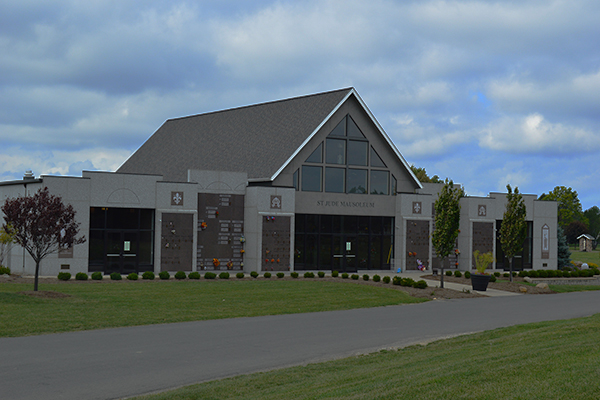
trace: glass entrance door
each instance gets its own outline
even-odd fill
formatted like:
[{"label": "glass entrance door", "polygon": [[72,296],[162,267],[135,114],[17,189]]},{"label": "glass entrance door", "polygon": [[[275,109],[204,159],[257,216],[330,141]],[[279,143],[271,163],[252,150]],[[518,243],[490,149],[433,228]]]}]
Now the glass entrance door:
[{"label": "glass entrance door", "polygon": [[357,241],[356,236],[341,235],[343,236],[334,236],[332,249],[333,251],[332,270],[336,270],[340,272],[356,272],[358,268],[358,262],[356,253],[357,247]]},{"label": "glass entrance door", "polygon": [[137,247],[138,243],[137,232],[115,231],[108,231],[107,234],[106,259],[107,273],[117,272],[123,274],[128,274],[136,271],[137,263]]}]

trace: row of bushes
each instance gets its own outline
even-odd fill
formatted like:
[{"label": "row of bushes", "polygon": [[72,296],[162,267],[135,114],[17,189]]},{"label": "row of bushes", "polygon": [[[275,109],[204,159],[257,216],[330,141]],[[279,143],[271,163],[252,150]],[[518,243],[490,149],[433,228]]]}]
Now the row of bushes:
[{"label": "row of bushes", "polygon": [[[591,277],[595,275],[600,275],[600,270],[596,267],[591,267],[593,268],[582,270],[567,268],[560,270],[536,270],[513,272],[513,277],[517,276],[521,277],[542,278],[567,277]],[[493,273],[492,278],[504,277],[509,278],[511,273],[507,272],[502,273],[497,271]],[[457,270],[455,271],[446,271],[446,275],[449,276],[462,277],[463,273]],[[468,280],[472,274],[468,271],[465,271],[463,276]],[[490,281],[494,282],[494,278]]]},{"label": "row of bushes", "polygon": [[[428,284],[423,280],[416,282],[410,278],[402,278],[395,276],[392,283],[395,285],[406,286],[411,286],[417,288],[426,288]],[[198,280],[201,276],[199,272],[192,272],[187,275],[182,271],[178,271],[174,276],[177,280],[190,279],[194,279]],[[218,274],[211,272],[204,273],[204,279],[221,279],[230,279],[230,272],[222,272]],[[387,284],[393,280],[388,276],[384,276],[382,279],[379,275],[375,275],[371,278],[374,282],[378,282],[382,281]],[[147,280],[155,280],[155,275],[152,271],[147,271],[142,274],[142,279]],[[350,278],[354,280],[359,280],[360,276],[357,274],[342,273],[340,278],[345,279]],[[58,279],[67,281],[71,279],[71,274],[67,272],[59,272]],[[86,280],[89,278],[86,273],[80,272],[75,275],[75,280]],[[104,275],[100,272],[94,272],[90,278],[94,280],[102,280]],[[158,274],[159,278],[163,280],[169,280],[170,276],[169,272],[163,271]],[[122,274],[115,272],[110,274],[110,280],[122,280]],[[129,280],[139,280],[139,275],[135,273],[130,273],[125,277]],[[303,274],[304,278],[315,278],[314,272],[307,271]],[[242,280],[245,276],[244,272],[238,272],[235,277]],[[299,273],[294,271],[289,275],[294,279],[299,278]],[[316,275],[320,278],[326,277],[324,271],[319,271]],[[259,275],[255,270],[250,273],[250,277],[257,278]],[[268,279],[272,277],[272,273],[266,272],[262,276]],[[365,273],[362,277],[363,281],[368,281],[371,277]],[[282,272],[277,272],[276,276],[281,279],[286,275]],[[331,276],[336,277],[340,276],[339,271],[333,271]]]}]

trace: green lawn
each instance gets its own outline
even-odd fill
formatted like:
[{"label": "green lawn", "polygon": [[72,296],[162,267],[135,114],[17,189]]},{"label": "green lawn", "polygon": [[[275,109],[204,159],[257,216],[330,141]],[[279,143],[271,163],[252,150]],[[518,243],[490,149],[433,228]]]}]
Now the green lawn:
[{"label": "green lawn", "polygon": [[490,399],[598,399],[600,391],[600,346],[599,342],[600,314],[593,317],[571,320],[530,324],[490,331],[436,342],[423,346],[414,346],[396,351],[390,351],[329,362],[248,375],[190,386],[166,393],[135,398],[148,400],[209,399],[379,399]]},{"label": "green lawn", "polygon": [[306,280],[290,281],[245,279],[222,281],[150,281],[92,282],[86,283],[40,284],[39,290],[65,293],[72,297],[59,299],[35,298],[17,292],[33,290],[31,284],[0,283],[0,336],[19,336],[58,332],[186,321],[324,311],[371,307],[420,302],[425,300],[413,298],[399,290],[364,285]]},{"label": "green lawn", "polygon": [[576,250],[578,251],[572,251],[571,254],[571,260],[574,261],[578,261],[588,263],[593,263],[597,265],[600,265],[600,251],[584,252],[580,251]]}]

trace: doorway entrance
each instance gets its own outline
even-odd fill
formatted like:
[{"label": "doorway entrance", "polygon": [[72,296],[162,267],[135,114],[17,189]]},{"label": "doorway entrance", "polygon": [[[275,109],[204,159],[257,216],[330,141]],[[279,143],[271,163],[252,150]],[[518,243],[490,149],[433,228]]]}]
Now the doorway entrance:
[{"label": "doorway entrance", "polygon": [[115,272],[123,274],[128,274],[136,271],[138,238],[137,232],[113,231],[107,231],[106,268],[106,273],[109,274]]}]

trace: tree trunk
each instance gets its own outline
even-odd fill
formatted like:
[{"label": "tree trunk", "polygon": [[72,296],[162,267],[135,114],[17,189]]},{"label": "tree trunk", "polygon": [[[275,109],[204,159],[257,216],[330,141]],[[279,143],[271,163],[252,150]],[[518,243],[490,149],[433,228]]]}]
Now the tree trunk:
[{"label": "tree trunk", "polygon": [[39,266],[40,262],[38,261],[36,261],[35,277],[34,280],[34,291],[38,291],[38,284],[39,270]]},{"label": "tree trunk", "polygon": [[513,270],[513,266],[514,256],[510,258],[509,266],[510,282],[513,282],[513,273],[512,275]]},{"label": "tree trunk", "polygon": [[444,288],[444,263],[445,259],[442,259],[441,261],[441,265],[440,282],[440,288]]}]

